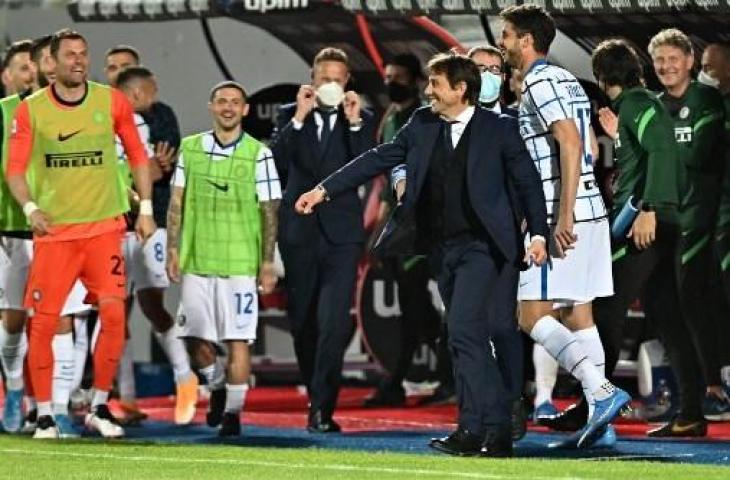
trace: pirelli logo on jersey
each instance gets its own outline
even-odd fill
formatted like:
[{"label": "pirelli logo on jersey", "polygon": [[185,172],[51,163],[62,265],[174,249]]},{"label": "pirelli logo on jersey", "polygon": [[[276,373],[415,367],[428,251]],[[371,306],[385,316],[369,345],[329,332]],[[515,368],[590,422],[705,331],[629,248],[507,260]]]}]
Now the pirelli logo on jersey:
[{"label": "pirelli logo on jersey", "polygon": [[95,167],[103,165],[103,151],[86,151],[84,152],[78,152],[58,154],[45,154],[46,168],[72,168]]}]

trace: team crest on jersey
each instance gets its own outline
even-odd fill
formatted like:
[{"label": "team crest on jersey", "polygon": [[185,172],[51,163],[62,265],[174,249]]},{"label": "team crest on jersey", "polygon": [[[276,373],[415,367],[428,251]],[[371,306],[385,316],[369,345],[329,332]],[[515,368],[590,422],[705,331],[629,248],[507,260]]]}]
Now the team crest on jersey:
[{"label": "team crest on jersey", "polygon": [[11,136],[14,136],[17,132],[17,120],[15,119],[12,120],[11,129]]},{"label": "team crest on jersey", "polygon": [[35,289],[32,294],[32,297],[35,302],[39,302],[41,300],[42,296],[42,294],[40,290],[39,289]]},{"label": "team crest on jersey", "polygon": [[178,325],[181,327],[185,326],[186,322],[186,316],[183,314],[179,314],[177,319],[178,321]]},{"label": "team crest on jersey", "polygon": [[675,127],[675,139],[677,143],[692,143],[692,127]]},{"label": "team crest on jersey", "polygon": [[679,116],[682,119],[686,119],[689,117],[690,111],[689,107],[685,106],[684,106],[680,109]]},{"label": "team crest on jersey", "polygon": [[102,112],[97,110],[97,111],[94,112],[93,116],[93,120],[97,123],[103,123],[104,121],[104,115]]}]

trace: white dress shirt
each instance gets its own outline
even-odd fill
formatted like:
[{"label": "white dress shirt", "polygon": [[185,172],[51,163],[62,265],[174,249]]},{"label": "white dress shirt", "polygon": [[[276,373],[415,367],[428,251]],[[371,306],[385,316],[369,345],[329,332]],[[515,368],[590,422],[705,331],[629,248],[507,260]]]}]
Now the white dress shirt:
[{"label": "white dress shirt", "polygon": [[[319,141],[321,138],[322,129],[324,124],[323,118],[321,114],[318,110],[314,110],[314,119],[317,129],[317,137]],[[335,126],[338,116],[336,112],[329,116],[330,126],[330,133],[334,130]],[[292,119],[292,125],[295,130],[299,130],[303,127],[303,123],[300,122],[293,118]],[[362,126],[360,123],[356,125],[352,125],[349,127],[351,131],[355,132],[360,130]]]},{"label": "white dress shirt", "polygon": [[[475,106],[469,106],[453,120],[449,122],[451,122],[451,131],[452,147],[456,148],[469,122],[473,116],[475,111]],[[445,119],[444,119],[446,121],[450,121]]]}]

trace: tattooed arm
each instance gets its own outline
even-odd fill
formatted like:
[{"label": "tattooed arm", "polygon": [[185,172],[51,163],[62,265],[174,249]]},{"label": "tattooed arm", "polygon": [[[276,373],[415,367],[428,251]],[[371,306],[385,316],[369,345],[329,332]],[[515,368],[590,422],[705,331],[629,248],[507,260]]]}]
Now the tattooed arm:
[{"label": "tattooed arm", "polygon": [[182,204],[184,191],[184,187],[174,186],[171,193],[170,202],[167,215],[167,263],[166,267],[168,276],[173,282],[180,282],[179,250],[182,218]]},{"label": "tattooed arm", "polygon": [[263,242],[262,261],[259,273],[259,281],[261,292],[265,294],[271,293],[276,285],[277,279],[274,269],[274,253],[278,227],[277,214],[280,203],[280,200],[273,200],[260,202],[262,217],[262,236]]}]

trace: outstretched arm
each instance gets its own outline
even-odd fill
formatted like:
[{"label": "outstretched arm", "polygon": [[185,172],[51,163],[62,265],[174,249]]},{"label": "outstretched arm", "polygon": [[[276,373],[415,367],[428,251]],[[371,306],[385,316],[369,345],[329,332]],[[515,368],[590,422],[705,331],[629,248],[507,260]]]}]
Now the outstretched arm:
[{"label": "outstretched arm", "polygon": [[311,214],[316,205],[330,198],[357,187],[372,178],[391,169],[399,164],[404,163],[410,142],[407,131],[401,130],[392,142],[384,144],[368,151],[353,160],[326,178],[315,188],[300,196],[295,205],[296,211],[301,214]]}]

